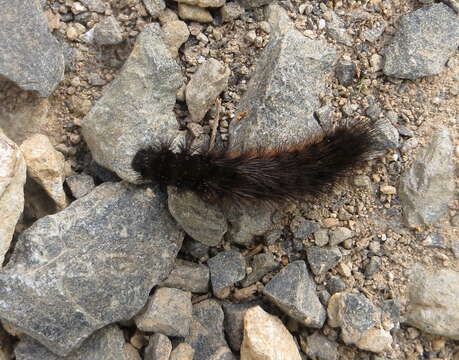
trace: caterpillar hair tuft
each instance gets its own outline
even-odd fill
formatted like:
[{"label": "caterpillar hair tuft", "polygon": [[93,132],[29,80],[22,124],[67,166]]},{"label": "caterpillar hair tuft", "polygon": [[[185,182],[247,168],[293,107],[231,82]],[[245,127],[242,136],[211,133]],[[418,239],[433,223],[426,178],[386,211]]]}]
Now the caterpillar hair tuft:
[{"label": "caterpillar hair tuft", "polygon": [[326,131],[323,135],[307,139],[302,143],[270,149],[254,149],[249,151],[239,152],[216,150],[201,154],[194,154],[192,150],[183,147],[176,152],[172,151],[170,144],[163,144],[156,147],[149,147],[139,150],[132,161],[132,168],[144,179],[164,185],[172,185],[181,190],[189,190],[195,192],[205,201],[214,202],[220,199],[227,199],[238,202],[262,201],[269,202],[280,202],[301,199],[306,195],[317,195],[326,193],[340,179],[346,176],[350,171],[358,166],[371,155],[378,135],[378,127],[371,123],[354,121],[345,123]]}]

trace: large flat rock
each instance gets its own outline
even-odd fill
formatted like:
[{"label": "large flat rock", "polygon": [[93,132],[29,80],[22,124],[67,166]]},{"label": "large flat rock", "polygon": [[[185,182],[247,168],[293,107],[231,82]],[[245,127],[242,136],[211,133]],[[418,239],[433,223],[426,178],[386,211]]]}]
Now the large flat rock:
[{"label": "large flat rock", "polygon": [[111,323],[132,318],[146,303],[150,290],[167,276],[171,269],[182,242],[183,234],[167,211],[164,194],[146,188],[120,183],[104,183],[84,197],[74,202],[63,211],[40,219],[20,236],[10,262],[0,273],[0,318],[37,340],[58,355],[67,355],[96,330]]}]

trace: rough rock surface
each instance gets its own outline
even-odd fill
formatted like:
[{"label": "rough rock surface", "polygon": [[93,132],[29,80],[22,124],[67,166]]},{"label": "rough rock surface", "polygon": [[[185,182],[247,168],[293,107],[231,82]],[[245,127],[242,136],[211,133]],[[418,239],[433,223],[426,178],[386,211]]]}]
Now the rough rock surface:
[{"label": "rough rock surface", "polygon": [[179,67],[167,48],[162,38],[161,30],[156,23],[145,27],[139,36],[130,56],[125,63],[120,73],[113,82],[108,85],[103,94],[82,122],[82,132],[94,158],[99,164],[113,171],[123,179],[133,182],[138,180],[131,167],[131,161],[137,150],[148,145],[158,144],[159,139],[170,140],[176,137],[177,122],[172,112],[175,102],[177,89],[181,86],[182,78]]},{"label": "rough rock surface", "polygon": [[186,88],[186,101],[192,121],[196,122],[200,122],[204,117],[220,93],[227,87],[230,70],[226,65],[215,59],[211,58],[199,66],[196,72],[192,76]]},{"label": "rough rock surface", "polygon": [[103,183],[88,195],[76,201],[58,214],[42,218],[21,234],[10,262],[0,273],[0,319],[4,320],[36,339],[58,355],[66,355],[78,346],[94,331],[110,323],[129,318],[138,313],[145,303],[151,288],[167,277],[181,244],[183,235],[167,211],[163,194],[151,190],[121,183]]},{"label": "rough rock surface", "polygon": [[194,21],[202,23],[208,23],[213,21],[213,17],[209,11],[203,8],[186,4],[184,3],[178,3],[178,14],[181,19]]},{"label": "rough rock surface", "polygon": [[164,10],[166,6],[164,0],[143,0],[145,7],[148,12],[152,17],[152,18],[156,18],[159,17],[160,13]]},{"label": "rough rock surface", "polygon": [[193,318],[190,331],[190,335],[185,338],[185,341],[192,346],[195,352],[194,359],[207,360],[235,360],[234,356],[229,348],[224,336],[223,329],[224,314],[221,307],[217,301],[210,299],[193,305]]},{"label": "rough rock surface", "polygon": [[417,265],[411,270],[408,292],[409,299],[407,305],[407,309],[406,318],[408,323],[428,333],[445,336],[459,341],[459,303],[457,299],[459,298],[459,273],[455,271],[447,269],[443,269],[436,271],[429,271],[421,266]]},{"label": "rough rock surface", "polygon": [[398,191],[407,225],[413,227],[434,224],[447,211],[449,202],[453,200],[455,186],[454,182],[453,147],[447,128],[441,128],[433,134],[429,145],[418,153],[415,160],[410,168],[401,177]]},{"label": "rough rock surface", "polygon": [[[81,347],[73,351],[69,355],[65,357],[66,360],[85,360],[92,359],[103,360],[120,359],[125,341],[122,331],[115,325],[110,325],[97,331],[82,343]],[[39,342],[28,336],[23,336],[15,350],[16,360],[61,360],[63,357],[57,355],[48,350],[45,346],[41,345]]]},{"label": "rough rock surface", "polygon": [[0,76],[11,80],[24,90],[37,91],[41,97],[49,97],[62,79],[64,74],[64,58],[60,44],[49,31],[46,19],[38,0],[13,2],[9,0],[0,0],[1,13],[0,18],[1,29],[0,34]]},{"label": "rough rock surface", "polygon": [[239,281],[245,277],[245,271],[246,263],[244,258],[241,253],[235,250],[230,250],[221,252],[208,260],[208,264],[210,271],[211,283],[214,294],[218,295],[221,291]]},{"label": "rough rock surface", "polygon": [[227,0],[178,0],[179,3],[185,3],[185,4],[197,6],[202,7],[220,7],[224,5],[226,1]]},{"label": "rough rock surface", "polygon": [[287,314],[304,325],[311,327],[320,328],[324,324],[326,317],[326,313],[324,307],[320,302],[316,293],[315,284],[307,270],[306,264],[302,259],[289,264],[284,268],[266,284],[263,292],[267,297]]},{"label": "rough rock surface", "polygon": [[358,347],[364,350],[378,353],[389,349],[392,342],[392,337],[390,333],[381,327],[380,321],[381,313],[365,296],[358,294],[343,292],[332,295],[328,303],[328,319],[330,327],[341,327],[341,339],[347,344],[354,344]]},{"label": "rough rock surface", "polygon": [[65,179],[65,181],[71,192],[73,196],[77,199],[84,196],[93,190],[95,186],[94,180],[92,176],[83,173],[81,174],[73,175]]},{"label": "rough rock surface", "polygon": [[122,29],[116,18],[114,16],[110,16],[103,19],[94,27],[94,31],[93,35],[94,37],[94,41],[99,45],[113,45],[121,43],[123,39],[122,33]]},{"label": "rough rock surface", "polygon": [[174,21],[166,22],[162,27],[163,33],[163,37],[173,57],[177,57],[180,46],[188,40],[190,33],[188,28],[185,22],[178,20]]},{"label": "rough rock surface", "polygon": [[172,215],[183,229],[189,235],[195,240],[207,245],[214,246],[218,245],[227,231],[228,227],[224,214],[219,206],[210,204],[205,202],[192,192],[179,192],[172,187],[168,187],[168,206]]},{"label": "rough rock surface", "polygon": [[145,311],[135,317],[135,321],[138,329],[148,332],[158,332],[168,336],[178,337],[177,336],[184,337],[189,334],[190,325],[192,314],[191,293],[177,289],[164,287],[156,290],[154,294],[150,298],[147,304]]},{"label": "rough rock surface", "polygon": [[26,164],[22,154],[17,145],[7,137],[0,131],[0,213],[2,214],[0,217],[0,268],[4,260],[4,256],[8,250],[11,242],[16,224],[24,208],[24,186],[26,179]]},{"label": "rough rock surface", "polygon": [[391,43],[385,50],[385,61],[383,70],[386,75],[401,78],[412,80],[421,77],[435,75],[439,73],[443,70],[448,57],[454,53],[459,45],[459,24],[456,13],[445,4],[440,3],[423,7],[406,15],[401,18],[399,27]]},{"label": "rough rock surface", "polygon": [[172,287],[194,293],[206,293],[209,289],[209,280],[210,276],[208,267],[203,264],[197,264],[193,262],[177,259],[174,269],[171,272],[168,277],[160,286]]},{"label": "rough rock surface", "polygon": [[169,360],[193,360],[194,355],[194,351],[192,347],[189,344],[185,343],[180,343],[172,352]]},{"label": "rough rock surface", "polygon": [[302,359],[293,337],[278,318],[267,313],[260,307],[257,306],[246,311],[244,318],[244,336],[241,348],[241,360],[300,360]]},{"label": "rough rock surface", "polygon": [[248,8],[254,8],[269,4],[273,2],[275,0],[238,0],[238,1],[243,7]]},{"label": "rough rock surface", "polygon": [[323,274],[337,265],[341,261],[342,257],[340,250],[336,247],[330,248],[324,248],[317,246],[312,246],[307,248],[307,259],[312,271],[316,275]]},{"label": "rough rock surface", "polygon": [[262,278],[266,274],[278,268],[279,264],[275,259],[273,255],[269,253],[263,253],[261,254],[255,255],[251,264],[252,271],[241,283],[242,287],[246,287],[256,282]]},{"label": "rough rock surface", "polygon": [[336,52],[322,42],[304,37],[300,32],[294,29],[284,9],[277,5],[271,5],[268,18],[273,28],[269,42],[264,49],[261,57],[258,61],[256,69],[249,82],[247,90],[241,99],[236,115],[236,121],[232,121],[230,125],[230,147],[238,149],[258,146],[273,147],[288,143],[297,143],[314,134],[320,133],[321,129],[313,115],[314,111],[320,107],[318,95],[323,89],[324,84],[323,79],[334,61]]},{"label": "rough rock surface", "polygon": [[330,340],[326,337],[322,335],[318,332],[316,332],[309,336],[305,336],[305,334],[300,334],[300,342],[301,348],[305,354],[307,354],[311,359],[324,360],[338,360],[338,344],[335,342]]},{"label": "rough rock surface", "polygon": [[150,337],[149,343],[145,350],[144,359],[147,360],[169,360],[170,355],[172,350],[172,346],[171,342],[168,337],[160,333],[157,333]]},{"label": "rough rock surface", "polygon": [[39,134],[36,134],[24,141],[21,147],[27,166],[27,172],[28,176],[41,186],[54,201],[60,209],[65,208],[67,204],[67,200],[63,185],[65,178],[65,159],[62,153],[55,150],[47,136]]}]

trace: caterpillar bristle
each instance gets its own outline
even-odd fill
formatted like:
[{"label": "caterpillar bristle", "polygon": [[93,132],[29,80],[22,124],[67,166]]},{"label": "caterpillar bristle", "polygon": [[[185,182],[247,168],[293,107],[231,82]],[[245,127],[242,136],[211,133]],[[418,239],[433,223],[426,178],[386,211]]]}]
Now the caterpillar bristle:
[{"label": "caterpillar bristle", "polygon": [[321,136],[308,139],[299,144],[271,149],[257,149],[241,152],[215,150],[202,154],[197,154],[185,146],[181,146],[176,152],[171,151],[170,144],[162,144],[156,147],[149,147],[139,150],[132,161],[132,168],[145,180],[156,182],[163,186],[168,185],[176,186],[180,190],[188,190],[193,191],[206,201],[216,202],[220,199],[227,199],[238,202],[262,201],[272,203],[301,199],[308,195],[320,195],[328,192],[335,183],[347,175],[371,155],[378,133],[378,127],[373,124],[361,122],[348,122],[329,130]]}]

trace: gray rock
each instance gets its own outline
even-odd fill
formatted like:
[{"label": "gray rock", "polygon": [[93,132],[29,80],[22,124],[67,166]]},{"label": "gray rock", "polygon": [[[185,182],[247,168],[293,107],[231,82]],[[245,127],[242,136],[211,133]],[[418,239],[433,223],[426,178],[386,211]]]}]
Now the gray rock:
[{"label": "gray rock", "polygon": [[301,239],[305,239],[311,234],[319,230],[320,229],[320,225],[316,222],[307,220],[301,217],[297,216],[292,220],[292,222],[290,226],[292,232],[295,237]]},{"label": "gray rock", "polygon": [[199,66],[197,70],[191,77],[186,89],[186,101],[192,121],[196,122],[200,122],[214,103],[220,93],[226,89],[228,84],[228,79],[230,74],[230,70],[224,63],[212,58]]},{"label": "gray rock", "polygon": [[110,323],[131,318],[140,311],[147,299],[151,288],[162,281],[170,271],[184,236],[167,211],[164,194],[147,188],[136,187],[122,183],[104,183],[86,196],[73,202],[69,207],[55,215],[42,218],[21,234],[9,263],[0,273],[0,318],[42,343],[52,351],[62,356],[67,355],[96,330]]},{"label": "gray rock", "polygon": [[394,329],[399,327],[400,319],[401,306],[399,300],[390,299],[385,301],[381,304],[381,308],[382,314],[381,320],[383,323],[389,321],[392,323]]},{"label": "gray rock", "polygon": [[335,69],[335,73],[338,80],[341,85],[346,87],[352,85],[353,81],[356,77],[357,75],[357,71],[356,66],[354,63],[347,61],[342,61],[337,64],[337,65]]},{"label": "gray rock", "polygon": [[268,19],[273,29],[270,36],[270,40],[257,63],[256,69],[248,84],[248,88],[241,99],[236,115],[236,121],[232,121],[229,128],[230,140],[230,147],[234,149],[240,149],[261,147],[265,148],[276,147],[290,143],[299,143],[312,135],[321,133],[321,129],[313,115],[314,111],[320,107],[318,96],[325,89],[323,80],[335,60],[335,50],[331,48],[324,42],[307,38],[294,28],[284,9],[277,5],[270,5],[268,9]]},{"label": "gray rock", "polygon": [[300,336],[300,343],[302,351],[306,354],[309,358],[319,360],[338,360],[338,344],[335,342],[330,340],[318,332],[314,332],[312,335],[308,336],[304,332]]},{"label": "gray rock", "polygon": [[241,253],[235,250],[230,250],[221,252],[208,260],[208,264],[210,271],[210,275],[213,292],[216,295],[226,288],[241,280],[245,277],[245,271],[246,263],[244,258]]},{"label": "gray rock", "polygon": [[185,253],[190,255],[197,260],[202,261],[204,261],[208,259],[209,255],[209,249],[210,247],[201,243],[190,238],[186,238],[184,242],[181,250]]},{"label": "gray rock", "polygon": [[227,3],[221,8],[220,12],[223,22],[227,22],[232,21],[240,17],[244,12],[244,10],[239,3],[235,2],[229,2],[231,3]]},{"label": "gray rock", "polygon": [[[119,359],[123,350],[123,346],[125,343],[123,332],[115,325],[110,325],[99,330],[86,339],[79,348],[71,352],[65,359],[68,360],[87,360],[91,359],[104,360]],[[21,337],[21,340],[18,344],[15,350],[16,360],[60,360],[65,358],[53,353],[37,341],[27,335]]]},{"label": "gray rock", "polygon": [[347,287],[345,283],[341,278],[336,276],[332,276],[327,282],[326,287],[330,294],[333,294],[344,291],[346,288]]},{"label": "gray rock", "polygon": [[95,43],[99,45],[114,45],[123,42],[122,29],[116,18],[112,15],[101,20],[94,28],[93,34]]},{"label": "gray rock", "polygon": [[399,27],[392,41],[385,50],[385,62],[383,70],[385,75],[407,79],[415,79],[421,77],[435,75],[441,72],[450,55],[454,53],[459,45],[459,25],[456,14],[445,4],[439,3],[429,6],[425,6],[419,9],[401,17]]},{"label": "gray rock", "polygon": [[370,42],[376,42],[384,32],[386,25],[387,24],[383,23],[372,28],[364,30],[362,33],[362,38]]},{"label": "gray rock", "polygon": [[144,5],[146,9],[153,19],[154,19],[158,18],[161,12],[166,8],[165,1],[163,0],[143,0]]},{"label": "gray rock", "polygon": [[329,240],[329,233],[328,229],[321,229],[314,233],[314,237],[315,243],[316,245],[322,247],[328,244]]},{"label": "gray rock", "polygon": [[135,317],[135,322],[138,329],[148,332],[158,332],[168,336],[178,337],[179,336],[184,337],[188,335],[192,316],[192,312],[191,293],[172,288],[163,287],[157,289],[153,295],[149,298],[145,311]]},{"label": "gray rock", "polygon": [[327,306],[329,300],[331,296],[331,294],[326,290],[322,290],[318,292],[318,295],[319,299],[324,306]]},{"label": "gray rock", "polygon": [[177,133],[177,122],[172,112],[176,99],[176,91],[181,86],[182,78],[179,68],[163,41],[159,25],[153,24],[146,26],[138,37],[135,45],[120,74],[106,87],[103,95],[93,107],[82,123],[82,132],[94,158],[99,164],[114,172],[122,178],[129,181],[136,182],[138,178],[131,168],[131,161],[137,150],[148,145],[158,144],[160,139],[169,140],[175,137]]},{"label": "gray rock", "polygon": [[45,16],[38,1],[26,1],[12,2],[8,0],[0,0],[0,6],[2,10],[0,16],[0,51],[2,55],[0,59],[0,76],[11,80],[24,90],[36,91],[42,97],[49,97],[62,79],[64,74],[64,57],[61,46],[49,31]]},{"label": "gray rock", "polygon": [[441,128],[433,134],[430,144],[419,152],[411,167],[402,175],[398,191],[407,225],[412,227],[435,224],[440,217],[446,213],[449,202],[453,200],[455,187],[454,182],[453,147],[447,128]]},{"label": "gray rock", "polygon": [[365,113],[367,116],[373,120],[377,120],[381,116],[382,110],[378,103],[374,103],[376,104],[371,104],[366,108]]},{"label": "gray rock", "polygon": [[427,247],[434,248],[444,249],[448,249],[448,247],[446,244],[445,238],[439,233],[435,232],[428,234],[427,237],[423,240],[422,244]]},{"label": "gray rock", "polygon": [[224,314],[220,305],[217,301],[210,299],[193,305],[193,317],[190,334],[185,341],[192,346],[195,351],[194,359],[205,360],[236,360],[232,354],[225,339],[223,328]]},{"label": "gray rock", "polygon": [[279,263],[275,259],[273,255],[269,253],[263,253],[254,256],[251,266],[253,271],[241,282],[242,287],[246,287],[256,282],[262,278],[267,273],[277,269],[279,267]]},{"label": "gray rock", "polygon": [[376,272],[378,272],[381,266],[381,258],[377,256],[372,256],[370,259],[369,263],[366,265],[364,273],[367,278],[371,278]]},{"label": "gray rock", "polygon": [[459,303],[457,299],[459,298],[459,272],[448,269],[442,269],[435,271],[430,271],[419,265],[415,265],[411,270],[409,275],[408,294],[408,299],[406,317],[407,323],[428,333],[447,337],[455,340],[459,340]]},{"label": "gray rock", "polygon": [[169,360],[170,355],[172,350],[172,346],[171,342],[168,337],[162,334],[158,333],[150,337],[148,346],[145,349],[144,360]]},{"label": "gray rock", "polygon": [[233,243],[245,246],[250,246],[253,242],[255,236],[263,236],[273,225],[272,217],[275,211],[274,207],[270,207],[263,204],[240,204],[236,205],[228,203],[223,204],[224,213],[230,225],[227,233],[224,238]]},{"label": "gray rock", "polygon": [[330,246],[335,246],[352,237],[353,237],[353,232],[349,229],[345,227],[338,227],[329,231],[330,235]]},{"label": "gray rock", "polygon": [[312,246],[307,248],[307,259],[312,271],[316,275],[323,274],[337,265],[341,260],[342,256],[340,251],[337,247],[331,248],[323,248],[316,246]]},{"label": "gray rock", "polygon": [[88,8],[89,11],[91,11],[99,13],[104,13],[107,9],[107,7],[103,0],[80,0],[80,1],[84,6]]},{"label": "gray rock", "polygon": [[71,192],[73,196],[77,199],[82,197],[86,195],[92,191],[95,187],[94,180],[92,176],[82,173],[82,174],[73,175],[65,179],[65,181]]},{"label": "gray rock", "polygon": [[316,293],[315,284],[307,270],[306,263],[301,260],[290,263],[266,284],[263,293],[276,305],[292,318],[309,327],[321,328],[325,321],[326,317],[326,313],[323,306],[320,302]]},{"label": "gray rock", "polygon": [[331,18],[327,25],[327,33],[331,38],[339,43],[343,44],[347,46],[353,46],[353,38],[346,29],[344,24],[341,18],[333,11],[329,11]]},{"label": "gray rock", "polygon": [[177,259],[175,265],[175,267],[171,272],[168,277],[160,286],[172,287],[187,291],[194,293],[206,293],[209,289],[209,270],[207,266],[202,264],[196,264],[185,260]]},{"label": "gray rock", "polygon": [[328,322],[331,327],[341,327],[341,339],[347,344],[354,344],[361,349],[374,352],[381,352],[389,349],[392,342],[392,338],[389,332],[382,328],[380,323],[381,313],[365,296],[358,294],[344,292],[334,294],[329,301],[327,310],[328,314]]},{"label": "gray rock", "polygon": [[189,235],[195,240],[207,245],[212,246],[218,245],[221,241],[228,228],[227,222],[221,208],[217,205],[210,204],[204,201],[193,192],[180,192],[172,187],[168,187],[168,203],[169,209],[172,215],[183,229]]},{"label": "gray rock", "polygon": [[236,0],[245,8],[255,8],[260,7],[271,3],[275,0]]},{"label": "gray rock", "polygon": [[222,305],[224,313],[224,329],[231,349],[237,352],[240,351],[241,346],[243,338],[244,317],[246,312],[248,309],[261,304],[261,301],[256,301],[252,302],[239,304],[227,303],[223,303]]},{"label": "gray rock", "polygon": [[380,118],[382,119],[378,119],[375,125],[378,129],[378,136],[373,146],[374,151],[381,150],[394,149],[398,148],[399,144],[399,134],[397,129],[389,120],[385,118]]},{"label": "gray rock", "polygon": [[315,112],[317,118],[320,125],[323,129],[327,129],[331,128],[332,124],[333,116],[333,108],[329,105],[325,105],[321,107]]}]

